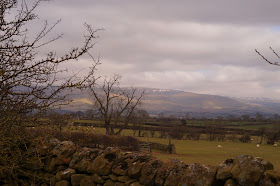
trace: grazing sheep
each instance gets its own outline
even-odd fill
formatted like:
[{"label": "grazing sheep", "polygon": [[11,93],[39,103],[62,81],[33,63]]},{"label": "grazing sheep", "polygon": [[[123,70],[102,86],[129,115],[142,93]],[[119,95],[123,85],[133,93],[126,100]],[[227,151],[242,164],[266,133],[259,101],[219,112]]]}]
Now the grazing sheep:
[{"label": "grazing sheep", "polygon": [[256,147],[259,147],[261,145],[257,144]]},{"label": "grazing sheep", "polygon": [[218,148],[222,148],[222,146],[220,145],[218,145]]},{"label": "grazing sheep", "polygon": [[275,144],[274,143],[273,147],[277,147],[279,145]]}]

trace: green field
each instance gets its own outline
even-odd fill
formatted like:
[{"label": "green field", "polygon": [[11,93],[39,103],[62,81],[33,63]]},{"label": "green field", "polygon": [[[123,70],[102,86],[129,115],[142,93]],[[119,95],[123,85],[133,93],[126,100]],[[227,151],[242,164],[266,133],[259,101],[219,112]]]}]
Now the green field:
[{"label": "green field", "polygon": [[[169,159],[169,158],[173,158],[181,160],[187,164],[196,163],[200,163],[212,165],[218,165],[226,159],[230,158],[234,158],[239,155],[251,155],[256,157],[260,157],[273,163],[275,170],[280,171],[280,147],[272,147],[272,145],[268,145],[264,144],[257,148],[255,144],[259,141],[259,137],[252,137],[255,139],[251,143],[247,143],[235,142],[237,143],[229,142],[223,142],[200,140],[201,141],[183,140],[176,140],[172,139],[172,143],[176,145],[176,155],[165,154],[161,152],[155,152],[151,153],[156,157],[165,161]],[[156,142],[164,144],[168,144],[169,140],[167,139],[156,138],[144,137],[137,138],[142,141],[152,142]],[[98,134],[105,134],[105,128],[91,128],[90,132]],[[132,136],[133,132],[130,130],[124,130],[122,135],[128,135]],[[83,131],[84,127],[78,127],[78,129]],[[222,145],[222,148],[218,148],[217,145]]]},{"label": "green field", "polygon": [[[164,154],[157,152],[153,152],[153,155],[165,161],[171,158],[179,159],[188,164],[195,163],[200,163],[214,165],[218,165],[224,160],[230,158],[234,158],[239,155],[251,155],[256,157],[260,157],[271,162],[274,166],[277,171],[280,171],[280,147],[273,147],[270,145],[262,145],[258,148],[256,147],[256,143],[244,143],[236,142],[238,143],[228,142],[213,142],[201,140],[202,141],[178,140],[172,140],[172,142],[176,147],[176,151],[177,155]],[[147,139],[148,138],[144,138],[140,140],[157,142],[161,143],[168,144],[168,139],[151,138]],[[222,148],[217,148],[218,144],[222,146]]]}]

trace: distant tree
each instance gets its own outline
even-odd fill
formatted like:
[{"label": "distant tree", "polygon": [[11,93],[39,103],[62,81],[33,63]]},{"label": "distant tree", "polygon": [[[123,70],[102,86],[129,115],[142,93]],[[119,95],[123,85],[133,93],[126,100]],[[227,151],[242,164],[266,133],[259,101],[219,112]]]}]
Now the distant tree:
[{"label": "distant tree", "polygon": [[[114,134],[118,135],[121,134],[122,130],[128,125],[132,118],[134,112],[137,107],[141,102],[145,94],[145,91],[140,91],[136,88],[130,87],[132,88],[123,88],[119,87],[121,76],[117,75],[112,76],[114,77],[104,79],[103,83],[99,84],[89,81],[89,91],[92,96],[93,102],[93,109],[98,111],[103,117],[104,123],[106,130],[106,134]],[[116,133],[115,131],[115,125],[122,125]]]},{"label": "distant tree", "polygon": [[200,129],[193,128],[190,128],[186,129],[188,133],[187,132],[186,139],[191,140],[199,140],[201,135],[201,133]]},{"label": "distant tree", "polygon": [[88,109],[87,111],[86,109],[85,116],[87,119],[92,119],[97,116],[96,112],[92,109]]},{"label": "distant tree", "polygon": [[229,115],[228,114],[227,119],[231,121],[236,121],[237,119],[237,117],[233,115]]},{"label": "distant tree", "polygon": [[280,119],[280,115],[276,114],[275,113],[272,117],[272,120],[276,122],[277,123],[279,123]]},{"label": "distant tree", "polygon": [[72,119],[71,114],[60,114],[55,112],[51,112],[48,116],[49,119],[51,123],[50,127],[51,126],[58,128],[61,133],[64,126],[65,127],[70,124],[72,123]]},{"label": "distant tree", "polygon": [[[147,111],[143,109],[135,109],[132,114],[131,119],[131,121],[130,121],[133,125],[133,129],[134,137],[136,133],[138,130],[138,137],[141,137],[142,134],[141,133],[143,129],[143,126],[146,121],[146,119],[148,119],[150,117]],[[155,133],[154,130],[150,130],[151,135],[154,136]]]},{"label": "distant tree", "polygon": [[263,121],[264,120],[264,116],[258,112],[257,112],[255,116],[256,117],[256,121]]},{"label": "distant tree", "polygon": [[263,142],[263,140],[267,131],[267,128],[263,127],[259,127],[261,128],[258,128],[257,132],[260,137],[261,137],[261,141],[260,144],[264,143]]},{"label": "distant tree", "polygon": [[158,113],[157,116],[159,119],[163,119],[167,117],[166,116],[165,114],[161,112],[162,113]]},{"label": "distant tree", "polygon": [[216,119],[219,120],[224,120],[224,117],[222,116],[217,116]]},{"label": "distant tree", "polygon": [[191,118],[189,113],[185,113],[185,119],[188,120]]},{"label": "distant tree", "polygon": [[185,131],[182,127],[177,126],[175,127],[174,127],[170,130],[168,131],[168,135],[173,139],[182,139],[184,137]]},{"label": "distant tree", "polygon": [[280,126],[278,124],[274,124],[272,129],[270,130],[266,130],[265,133],[267,140],[267,144],[273,144],[276,142],[274,141],[280,140]]},{"label": "distant tree", "polygon": [[241,116],[242,120],[247,121],[249,121],[251,117],[250,116],[249,114],[244,114]]},{"label": "distant tree", "polygon": [[85,117],[85,113],[81,111],[77,111],[76,113],[75,111],[75,117],[80,119]]},{"label": "distant tree", "polygon": [[234,132],[228,136],[228,139],[233,142],[237,142],[238,140],[238,138],[236,132]]},{"label": "distant tree", "polygon": [[179,120],[181,121],[181,125],[185,126],[187,123],[188,122],[184,119]]},{"label": "distant tree", "polygon": [[243,134],[239,139],[241,142],[245,143],[249,143],[251,140],[251,136],[247,133]]},{"label": "distant tree", "polygon": [[148,112],[146,110],[142,109],[136,109],[136,113],[135,111],[137,117],[145,119],[150,118],[150,116]]},{"label": "distant tree", "polygon": [[217,134],[217,126],[212,124],[210,124],[206,127],[205,132],[209,141],[213,141],[216,140]]}]

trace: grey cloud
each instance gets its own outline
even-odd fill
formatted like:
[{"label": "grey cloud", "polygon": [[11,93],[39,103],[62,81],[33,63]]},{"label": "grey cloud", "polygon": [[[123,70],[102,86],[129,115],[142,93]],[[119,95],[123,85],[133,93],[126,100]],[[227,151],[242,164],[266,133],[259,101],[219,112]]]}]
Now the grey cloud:
[{"label": "grey cloud", "polygon": [[[84,21],[90,24],[95,28],[102,28],[106,30],[96,33],[101,37],[96,40],[97,44],[93,51],[94,57],[100,54],[102,64],[98,69],[97,73],[101,75],[118,73],[123,75],[123,86],[130,85],[163,88],[171,88],[204,93],[244,96],[249,95],[278,97],[278,92],[280,68],[266,64],[255,52],[255,47],[273,61],[278,60],[268,48],[270,46],[280,50],[280,43],[277,39],[280,35],[278,28],[280,13],[278,9],[280,1],[250,0],[246,1],[236,0],[232,1],[218,0],[208,1],[196,0],[152,1],[110,0],[106,1],[88,0],[56,0],[48,4],[41,5],[37,12],[41,18],[54,21],[62,17],[62,22],[57,27],[53,35],[64,33],[63,38],[49,46],[46,50],[54,49],[59,53],[67,52],[72,46],[81,45],[85,30],[83,26]],[[92,62],[85,56],[79,63],[72,63],[67,67],[71,70],[87,68]],[[35,24],[31,27],[38,30],[42,25]]]},{"label": "grey cloud", "polygon": [[219,23],[246,24],[272,24],[279,25],[279,13],[278,9],[280,5],[279,1],[248,0],[247,1],[241,0],[228,1],[220,0],[213,0],[209,1],[201,0],[190,0],[186,1],[180,0],[175,0],[171,1],[167,0],[156,0],[152,1],[148,0],[139,1],[123,0],[116,1],[112,0],[101,1],[95,0],[82,0],[78,1],[74,0],[58,0],[51,2],[62,9],[73,9],[73,13],[79,9],[86,10],[86,11],[90,10],[94,13],[98,9],[104,10],[104,16],[110,14],[109,10],[140,19],[162,19],[174,21],[183,20],[202,22]]}]

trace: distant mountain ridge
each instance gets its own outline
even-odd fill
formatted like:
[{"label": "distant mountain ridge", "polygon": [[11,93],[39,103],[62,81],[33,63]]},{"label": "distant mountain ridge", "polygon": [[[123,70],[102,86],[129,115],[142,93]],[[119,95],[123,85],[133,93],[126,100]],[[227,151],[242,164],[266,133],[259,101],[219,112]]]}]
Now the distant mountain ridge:
[{"label": "distant mountain ridge", "polygon": [[[155,115],[161,113],[183,115],[186,113],[190,113],[192,115],[208,116],[227,115],[237,115],[248,114],[252,115],[258,112],[268,115],[279,114],[280,112],[280,101],[267,98],[236,98],[216,95],[200,94],[182,91],[180,90],[165,89],[147,88],[138,88],[141,90],[145,89],[147,93],[141,107],[146,110],[151,114]],[[73,100],[72,104],[64,108],[64,110],[77,111],[84,111],[90,108],[91,103],[92,104],[90,96],[87,92],[83,92],[75,91],[71,96]]]}]

